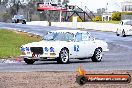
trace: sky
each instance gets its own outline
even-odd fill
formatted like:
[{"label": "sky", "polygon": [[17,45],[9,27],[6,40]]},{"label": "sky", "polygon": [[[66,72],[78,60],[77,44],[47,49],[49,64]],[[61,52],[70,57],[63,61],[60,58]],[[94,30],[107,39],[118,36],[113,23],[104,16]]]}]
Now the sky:
[{"label": "sky", "polygon": [[[86,5],[88,8],[89,9],[92,11],[96,12],[98,8],[106,8],[107,6],[109,12],[110,11],[111,12],[116,10],[117,11],[121,11],[121,2],[126,1],[124,0],[68,0],[71,2],[68,4],[77,5],[80,7],[85,8]],[[128,0],[128,1],[132,1],[132,0]],[[108,2],[108,6],[107,4]]]}]

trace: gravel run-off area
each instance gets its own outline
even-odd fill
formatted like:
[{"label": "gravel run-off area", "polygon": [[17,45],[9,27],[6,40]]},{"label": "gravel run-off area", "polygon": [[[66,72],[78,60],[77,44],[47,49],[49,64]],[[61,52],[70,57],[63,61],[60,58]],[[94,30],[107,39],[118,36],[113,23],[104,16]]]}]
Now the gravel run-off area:
[{"label": "gravel run-off area", "polygon": [[[127,84],[104,84],[106,83],[99,84],[95,83],[97,84],[90,84],[86,83],[86,84],[81,86],[75,82],[76,80],[76,75],[79,73],[75,71],[76,72],[1,72],[0,75],[0,88],[132,88],[132,82],[131,82]],[[118,74],[130,74],[132,77],[132,71],[127,71],[123,70],[121,71],[87,71],[87,73],[92,74],[113,74],[111,73]]]}]

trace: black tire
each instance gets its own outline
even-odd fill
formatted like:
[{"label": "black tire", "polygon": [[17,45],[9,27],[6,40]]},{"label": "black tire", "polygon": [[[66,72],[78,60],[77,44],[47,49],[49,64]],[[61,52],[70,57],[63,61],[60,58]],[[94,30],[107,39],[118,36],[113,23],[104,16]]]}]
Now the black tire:
[{"label": "black tire", "polygon": [[121,34],[118,34],[118,30],[117,28],[116,35],[119,36]]},{"label": "black tire", "polygon": [[23,20],[22,24],[26,24],[26,22],[27,21]]},{"label": "black tire", "polygon": [[14,23],[17,23],[16,19]]},{"label": "black tire", "polygon": [[18,20],[17,18],[16,23],[19,23],[19,19]]},{"label": "black tire", "polygon": [[62,49],[61,50],[59,54],[59,57],[57,59],[57,63],[62,64],[67,64],[69,61],[69,53],[68,49],[64,48]]},{"label": "black tire", "polygon": [[82,76],[78,76],[76,79],[76,82],[80,85],[84,85],[86,82],[87,81],[85,77],[81,75]]},{"label": "black tire", "polygon": [[25,63],[29,64],[33,64],[35,61],[36,60],[24,58]]},{"label": "black tire", "polygon": [[116,34],[118,36],[121,34]]},{"label": "black tire", "polygon": [[123,29],[122,33],[122,37],[126,37],[125,30]]},{"label": "black tire", "polygon": [[92,59],[93,62],[100,62],[102,59],[102,49],[100,48],[96,48],[98,49],[95,49],[94,53],[91,59]]}]

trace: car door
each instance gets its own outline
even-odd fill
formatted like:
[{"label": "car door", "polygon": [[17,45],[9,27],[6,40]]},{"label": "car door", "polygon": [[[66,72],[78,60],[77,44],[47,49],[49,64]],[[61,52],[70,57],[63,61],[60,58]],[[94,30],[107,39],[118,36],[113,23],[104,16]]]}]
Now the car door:
[{"label": "car door", "polygon": [[126,21],[124,24],[123,28],[121,32],[121,34],[124,29],[126,35],[132,35],[132,21],[128,20],[130,21]]},{"label": "car door", "polygon": [[85,45],[84,41],[82,41],[82,33],[76,33],[75,37],[75,41],[72,43],[72,56],[75,58],[82,58],[86,57],[85,52],[86,51],[84,47],[86,47],[86,43]]},{"label": "car door", "polygon": [[129,31],[129,35],[132,35],[132,22],[131,20]]},{"label": "car door", "polygon": [[81,58],[85,58],[91,56],[92,55],[94,50],[93,46],[95,47],[95,45],[93,45],[93,44],[93,40],[92,43],[89,39],[89,34],[87,33],[77,33],[75,38],[74,47],[74,53],[75,57]]},{"label": "car door", "polygon": [[82,41],[84,41],[85,47],[84,46],[85,51],[85,55],[86,57],[90,57],[93,56],[94,52],[96,48],[96,42],[93,40],[95,40],[92,36],[91,37],[89,33],[83,33],[82,37]]}]

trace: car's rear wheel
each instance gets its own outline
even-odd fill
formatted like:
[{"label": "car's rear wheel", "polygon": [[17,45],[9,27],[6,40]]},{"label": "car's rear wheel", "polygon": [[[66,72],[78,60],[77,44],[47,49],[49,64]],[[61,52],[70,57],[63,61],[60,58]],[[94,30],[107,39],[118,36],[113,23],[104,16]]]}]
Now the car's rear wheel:
[{"label": "car's rear wheel", "polygon": [[24,58],[25,63],[29,64],[33,64],[35,61],[36,60]]},{"label": "car's rear wheel", "polygon": [[64,48],[60,51],[59,56],[57,59],[57,63],[65,64],[69,62],[69,53],[68,49]]},{"label": "car's rear wheel", "polygon": [[125,30],[123,29],[122,33],[122,37],[126,37]]},{"label": "car's rear wheel", "polygon": [[27,21],[23,20],[22,24],[26,24],[26,22]]},{"label": "car's rear wheel", "polygon": [[100,48],[96,48],[98,49],[95,49],[94,53],[91,59],[92,59],[93,62],[100,62],[102,59],[103,54],[102,53],[102,49]]},{"label": "car's rear wheel", "polygon": [[119,36],[120,34],[118,33],[118,29],[117,28],[116,35]]}]

